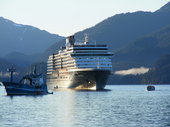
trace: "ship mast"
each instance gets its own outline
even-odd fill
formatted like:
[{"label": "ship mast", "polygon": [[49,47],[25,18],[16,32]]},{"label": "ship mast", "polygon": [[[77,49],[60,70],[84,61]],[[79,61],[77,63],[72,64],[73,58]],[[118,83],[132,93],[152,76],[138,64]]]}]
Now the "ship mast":
[{"label": "ship mast", "polygon": [[13,82],[13,73],[17,71],[16,70],[12,64],[12,67],[7,69],[8,72],[10,72],[10,82]]},{"label": "ship mast", "polygon": [[87,45],[88,43],[88,36],[89,35],[85,34],[85,39],[84,44]]}]

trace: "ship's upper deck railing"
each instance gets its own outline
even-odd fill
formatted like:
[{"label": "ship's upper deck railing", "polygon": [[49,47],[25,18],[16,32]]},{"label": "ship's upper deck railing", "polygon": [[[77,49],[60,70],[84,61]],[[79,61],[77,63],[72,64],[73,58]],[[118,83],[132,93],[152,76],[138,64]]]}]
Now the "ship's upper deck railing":
[{"label": "ship's upper deck railing", "polygon": [[107,45],[75,45],[72,47],[107,47]]},{"label": "ship's upper deck railing", "polygon": [[[73,48],[86,47],[93,47],[91,48],[96,47],[102,47],[106,48],[108,46],[106,45],[75,45],[71,47],[68,48],[75,49]],[[63,46],[61,49],[64,50],[62,49],[66,49],[66,46]]]}]

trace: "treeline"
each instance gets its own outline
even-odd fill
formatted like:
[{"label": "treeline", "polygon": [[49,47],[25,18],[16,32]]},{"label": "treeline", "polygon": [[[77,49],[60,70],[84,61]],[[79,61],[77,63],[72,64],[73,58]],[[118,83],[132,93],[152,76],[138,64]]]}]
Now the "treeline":
[{"label": "treeline", "polygon": [[162,84],[170,84],[170,55],[166,55],[162,57],[156,62],[156,64],[154,66],[149,72],[144,75],[143,74],[142,83]]},{"label": "treeline", "polygon": [[124,76],[116,75],[112,75],[110,79],[108,84],[170,84],[170,55],[165,55],[161,57],[160,58],[153,66],[149,71],[150,72],[148,72],[143,75],[128,75]]}]

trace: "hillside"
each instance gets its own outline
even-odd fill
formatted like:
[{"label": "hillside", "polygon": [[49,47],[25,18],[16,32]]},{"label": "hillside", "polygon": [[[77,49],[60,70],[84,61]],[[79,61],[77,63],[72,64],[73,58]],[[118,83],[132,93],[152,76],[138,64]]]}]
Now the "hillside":
[{"label": "hillside", "polygon": [[8,61],[2,58],[0,58],[0,70],[3,71],[7,71],[7,69],[9,66],[13,66],[11,65],[13,64]]},{"label": "hillside", "polygon": [[22,53],[16,52],[13,52],[6,54],[3,58],[7,60],[12,63],[21,67],[25,67],[35,62],[39,61],[39,56],[40,58],[41,54],[38,54],[26,55]]},{"label": "hillside", "polygon": [[[87,34],[90,42],[100,44],[107,44],[110,49],[116,51],[121,48],[125,46],[131,42],[137,39],[154,32],[159,30],[164,27],[170,24],[170,11],[167,9],[163,9],[166,8],[170,8],[169,2],[168,4],[164,6],[160,9],[152,13],[153,12],[144,12],[140,11],[132,13],[118,14],[111,17],[97,24],[93,27],[86,29],[75,34],[75,38],[79,41],[84,40],[84,35]],[[46,51],[43,56],[45,60],[46,59],[48,55],[53,53],[53,52],[58,50],[61,45],[64,45],[64,40],[54,44],[50,47]]]},{"label": "hillside", "polygon": [[[115,56],[113,60],[113,64],[117,69],[122,68],[120,69],[125,69],[133,67],[138,67],[142,66],[151,67],[156,61],[160,56],[170,53],[170,26],[169,26],[165,28],[160,30],[160,31],[154,33],[146,36],[131,43],[127,46],[119,50],[119,51],[115,53]],[[122,66],[125,65],[127,66]]]},{"label": "hillside", "polygon": [[35,27],[26,25],[18,24],[15,23],[9,20],[2,17],[0,17],[0,50],[1,52],[0,57],[2,57],[7,54],[13,52],[19,52],[28,55],[44,52],[46,48],[62,39],[63,39],[63,37],[53,34],[50,33],[44,30],[41,30]]},{"label": "hillside", "polygon": [[143,76],[143,78],[142,83],[157,84],[170,84],[170,55],[165,55],[161,57],[160,56],[159,60],[157,60],[155,64],[154,65],[154,66],[148,73]]},{"label": "hillside", "polygon": [[170,2],[169,2],[166,4],[158,10],[155,12],[170,12]]}]

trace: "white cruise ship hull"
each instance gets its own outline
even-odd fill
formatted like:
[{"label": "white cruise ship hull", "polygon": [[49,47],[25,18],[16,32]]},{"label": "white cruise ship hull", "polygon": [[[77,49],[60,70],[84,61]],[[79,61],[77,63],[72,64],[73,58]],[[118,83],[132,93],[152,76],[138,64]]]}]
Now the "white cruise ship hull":
[{"label": "white cruise ship hull", "polygon": [[107,82],[110,74],[110,70],[94,69],[72,69],[74,70],[69,70],[60,72],[56,74],[55,73],[48,75],[47,76],[47,83],[48,89],[53,90],[57,88],[69,88],[84,89],[88,89],[95,88],[96,90],[100,90],[105,88]]}]

